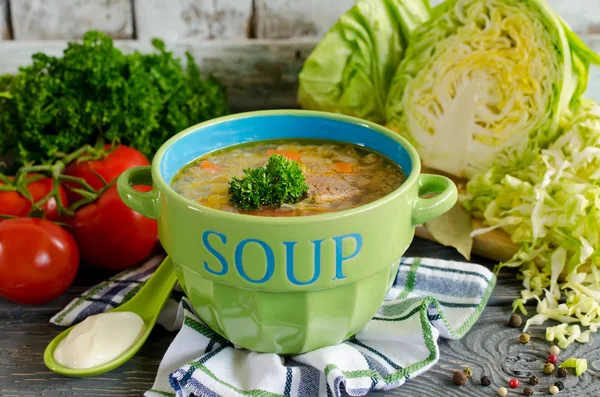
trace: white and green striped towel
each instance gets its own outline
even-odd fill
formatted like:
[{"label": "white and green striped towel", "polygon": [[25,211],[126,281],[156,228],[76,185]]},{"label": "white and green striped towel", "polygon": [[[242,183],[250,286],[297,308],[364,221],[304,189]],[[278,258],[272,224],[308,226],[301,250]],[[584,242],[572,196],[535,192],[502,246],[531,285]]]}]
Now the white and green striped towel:
[{"label": "white and green striped towel", "polygon": [[[169,330],[180,329],[161,362],[154,385],[144,395],[148,397],[169,396],[233,397],[237,396],[294,397],[341,396],[344,392],[353,396],[362,396],[374,390],[387,390],[396,388],[433,366],[439,358],[438,338],[459,339],[471,328],[483,310],[495,283],[495,276],[485,267],[469,263],[431,259],[402,258],[394,285],[376,315],[356,336],[342,344],[287,358],[272,354],[256,353],[237,348],[206,326],[196,315],[185,297],[178,303],[173,299],[162,312],[159,322]],[[74,317],[81,321],[83,316],[110,309],[113,305],[104,304],[103,309],[93,303],[115,301],[114,289],[119,287],[119,278],[131,279],[136,271],[146,279],[149,269],[129,271],[112,279],[112,284],[90,289],[87,294],[93,293],[92,302],[85,293],[53,318],[54,323],[68,326]],[[101,290],[105,291],[111,296],[101,297]]]}]

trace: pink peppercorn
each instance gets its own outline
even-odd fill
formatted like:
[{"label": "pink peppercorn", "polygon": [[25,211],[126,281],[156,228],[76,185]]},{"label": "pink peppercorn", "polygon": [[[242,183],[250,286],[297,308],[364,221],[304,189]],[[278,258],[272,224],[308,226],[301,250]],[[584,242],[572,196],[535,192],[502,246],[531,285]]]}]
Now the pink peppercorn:
[{"label": "pink peppercorn", "polygon": [[520,386],[520,381],[518,379],[514,378],[510,380],[509,385],[512,388],[516,388]]},{"label": "pink peppercorn", "polygon": [[552,354],[551,353],[548,357],[547,361],[550,363],[555,364],[556,364],[558,360],[556,355]]}]

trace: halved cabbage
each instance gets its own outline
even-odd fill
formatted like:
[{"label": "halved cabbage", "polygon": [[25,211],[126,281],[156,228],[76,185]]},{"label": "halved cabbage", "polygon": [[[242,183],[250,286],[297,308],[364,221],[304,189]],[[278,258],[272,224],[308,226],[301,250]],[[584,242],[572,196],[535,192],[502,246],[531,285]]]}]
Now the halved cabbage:
[{"label": "halved cabbage", "polygon": [[305,109],[319,110],[345,114],[380,123],[385,123],[385,101],[388,88],[397,67],[404,53],[407,43],[407,37],[412,31],[429,17],[429,8],[427,0],[360,0],[349,11],[342,15],[316,47],[305,62],[299,76],[298,103]]},{"label": "halved cabbage", "polygon": [[410,140],[416,147],[425,165],[460,177],[470,177],[493,166],[520,167],[532,161],[538,148],[546,147],[557,136],[560,119],[587,87],[587,69],[591,61],[598,63],[599,57],[587,48],[543,0],[449,0],[433,9],[431,18],[414,32],[405,56],[394,77],[387,98],[387,125]]}]

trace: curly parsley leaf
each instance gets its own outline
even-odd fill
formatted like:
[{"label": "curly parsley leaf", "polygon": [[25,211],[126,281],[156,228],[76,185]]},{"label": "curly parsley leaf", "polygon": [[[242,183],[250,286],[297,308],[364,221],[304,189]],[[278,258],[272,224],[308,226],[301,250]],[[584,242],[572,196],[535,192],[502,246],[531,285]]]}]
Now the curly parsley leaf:
[{"label": "curly parsley leaf", "polygon": [[242,180],[234,176],[230,182],[229,192],[232,201],[237,208],[244,210],[258,210],[263,206],[278,207],[285,203],[290,204],[297,203],[309,189],[298,163],[278,154],[273,154],[266,165],[253,169],[248,168],[243,171],[246,176]]}]

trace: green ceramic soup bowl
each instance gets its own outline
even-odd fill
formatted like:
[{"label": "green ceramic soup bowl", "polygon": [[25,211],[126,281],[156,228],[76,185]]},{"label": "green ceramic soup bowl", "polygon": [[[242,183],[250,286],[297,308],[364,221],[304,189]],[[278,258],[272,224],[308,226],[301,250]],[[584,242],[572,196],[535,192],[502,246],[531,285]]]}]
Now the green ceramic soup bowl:
[{"label": "green ceramic soup bowl", "polygon": [[[286,354],[296,354],[339,343],[354,335],[374,316],[396,276],[400,259],[413,239],[415,226],[440,216],[456,203],[457,190],[452,181],[441,176],[420,174],[420,160],[416,151],[405,139],[382,126],[347,116],[302,110],[278,110],[242,113],[216,119],[190,127],[165,142],[153,159],[151,167],[140,167],[125,171],[116,183],[122,200],[135,211],[157,220],[160,241],[173,262],[179,282],[200,317],[215,331],[237,345],[253,351]],[[366,205],[338,212],[300,217],[266,217],[232,213],[206,207],[185,198],[171,189],[170,182],[179,170],[198,157],[222,148],[250,142],[286,138],[322,139],[351,143],[377,151],[400,165],[408,178],[400,187],[386,196]],[[140,192],[132,188],[136,185],[152,185],[151,192]],[[438,193],[433,197],[419,198],[426,193]]]}]

